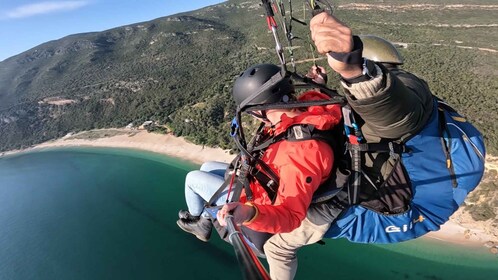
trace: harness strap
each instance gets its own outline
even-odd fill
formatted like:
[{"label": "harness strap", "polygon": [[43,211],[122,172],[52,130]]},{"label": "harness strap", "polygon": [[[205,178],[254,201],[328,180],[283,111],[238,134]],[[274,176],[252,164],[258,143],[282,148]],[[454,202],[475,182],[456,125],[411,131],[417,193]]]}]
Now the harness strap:
[{"label": "harness strap", "polygon": [[[214,202],[218,199],[227,186],[229,186],[235,182],[236,183],[233,179],[234,176],[238,176],[236,174],[236,168],[234,167],[238,166],[238,164],[240,160],[240,155],[239,155],[233,160],[235,161],[232,161],[234,168],[232,176],[227,176],[227,177],[223,183],[218,189],[205,204],[206,207],[209,207],[214,206]],[[235,195],[237,191],[237,184],[235,188],[232,186],[234,190],[234,195],[232,195],[232,198],[237,197]],[[227,199],[228,201],[228,196]]]},{"label": "harness strap", "polygon": [[[241,184],[244,190],[248,201],[252,201],[253,200],[253,196],[252,191],[250,187],[249,175],[251,174],[254,167],[252,165],[253,161],[252,159],[250,163],[247,158],[245,161],[243,158],[240,170],[240,172],[238,175],[238,180]],[[241,198],[240,197],[240,193],[238,193],[237,199]],[[240,191],[241,193],[241,188]]]},{"label": "harness strap", "polygon": [[[244,111],[256,111],[274,109],[287,109],[300,108],[314,106],[322,106],[334,104],[341,104],[339,105],[345,104],[345,98],[337,95],[333,95],[330,99],[322,100],[299,101],[299,100],[296,101],[280,102],[268,104],[254,105],[248,105],[244,107]],[[330,94],[335,94],[334,92]],[[241,108],[243,107],[238,106]]]},{"label": "harness strap", "polygon": [[278,142],[274,140],[276,139],[275,138],[271,138],[265,141],[261,144],[255,147],[254,147],[252,151],[262,151],[269,147],[272,144],[276,142]]},{"label": "harness strap", "polygon": [[[361,168],[361,155],[360,150],[356,149],[349,149],[351,159],[352,179],[348,187],[348,198],[350,205],[357,204],[359,200],[359,191],[361,184],[362,175]],[[344,126],[347,139],[348,137],[349,143],[347,144],[357,145],[363,140],[363,136],[355,120],[353,111],[349,105],[342,106],[342,111],[344,122]]]},{"label": "harness strap", "polygon": [[260,184],[267,193],[270,198],[271,204],[275,204],[274,203],[276,199],[279,186],[279,178],[271,168],[265,163],[261,160],[258,160],[258,165],[261,167],[262,171],[255,169],[253,170],[257,170],[252,175]]},{"label": "harness strap", "polygon": [[[226,178],[223,183],[205,204],[206,207],[214,206],[214,202],[218,199],[223,191],[229,186],[233,183],[232,189],[233,189],[232,201],[239,201],[241,193],[242,193],[242,189],[245,189],[246,195],[248,200],[252,200],[252,193],[247,176],[251,172],[251,168],[246,164],[242,164],[242,166],[240,169],[236,168],[234,170],[235,174],[233,176],[237,176],[237,180],[232,180],[231,176]],[[235,166],[237,166],[240,160],[240,154],[236,161]]]},{"label": "harness strap", "polygon": [[[438,102],[438,106],[439,106],[438,110],[439,124],[438,129],[440,134],[441,144],[446,157],[446,166],[449,171],[453,187],[456,188],[458,185],[451,155],[451,144],[452,138],[449,130],[446,124],[446,119],[445,114],[443,109],[451,108],[445,104],[441,107],[442,103]],[[446,140],[444,137],[446,134]]]},{"label": "harness strap", "polygon": [[205,207],[207,208],[213,206],[214,206],[214,202],[220,197],[220,195],[229,184],[230,180],[231,182],[230,178],[227,178],[224,182],[212,196],[209,201],[205,203]]},{"label": "harness strap", "polygon": [[[294,141],[299,141],[311,139],[315,139],[311,136],[313,135],[314,126],[310,125],[294,125],[287,129],[286,132],[282,133],[267,140],[255,147],[251,152],[258,152],[263,151],[271,145],[275,143],[283,140]],[[263,172],[256,169],[252,174],[255,178],[265,190],[269,196],[273,205],[276,198],[278,190],[279,184],[279,178],[277,174],[263,161],[257,157],[257,162]]]},{"label": "harness strap", "polygon": [[404,153],[408,151],[408,148],[403,144],[398,143],[394,142],[388,142],[384,143],[366,143],[356,144],[346,143],[346,149],[350,150],[354,150],[362,152],[377,152],[381,153],[384,152],[388,152],[391,154],[400,154]]}]

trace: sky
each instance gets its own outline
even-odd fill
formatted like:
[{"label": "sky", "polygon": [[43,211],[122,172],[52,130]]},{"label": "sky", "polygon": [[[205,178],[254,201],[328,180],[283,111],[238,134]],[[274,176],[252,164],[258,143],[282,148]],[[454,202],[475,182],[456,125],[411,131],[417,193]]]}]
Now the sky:
[{"label": "sky", "polygon": [[223,2],[222,0],[110,0],[0,0],[0,61],[25,51],[45,42],[61,38],[71,34],[88,32],[101,31],[124,25],[145,21],[186,11],[194,10],[211,5]]}]

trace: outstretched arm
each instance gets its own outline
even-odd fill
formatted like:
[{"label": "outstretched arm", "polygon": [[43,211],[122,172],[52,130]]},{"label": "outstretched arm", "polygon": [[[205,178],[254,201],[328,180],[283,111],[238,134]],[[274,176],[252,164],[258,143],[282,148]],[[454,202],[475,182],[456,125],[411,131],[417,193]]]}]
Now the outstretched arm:
[{"label": "outstretched arm", "polygon": [[366,137],[398,138],[412,134],[424,126],[432,110],[432,95],[424,81],[413,75],[399,70],[390,71],[380,65],[370,65],[370,76],[365,79],[357,78],[365,75],[364,61],[361,57],[362,44],[360,38],[353,38],[351,29],[331,15],[324,12],[314,17],[310,23],[312,37],[319,52],[327,55],[329,66],[343,78],[342,85],[349,103],[365,122],[364,133]]}]

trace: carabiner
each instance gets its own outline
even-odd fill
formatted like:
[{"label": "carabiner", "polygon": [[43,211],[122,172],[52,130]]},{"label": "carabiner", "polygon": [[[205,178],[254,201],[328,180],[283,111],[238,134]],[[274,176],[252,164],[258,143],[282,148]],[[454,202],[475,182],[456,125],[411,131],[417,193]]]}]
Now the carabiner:
[{"label": "carabiner", "polygon": [[234,117],[231,122],[231,126],[230,135],[231,137],[235,137],[237,134],[238,129],[239,131],[239,125],[237,121],[237,117]]}]

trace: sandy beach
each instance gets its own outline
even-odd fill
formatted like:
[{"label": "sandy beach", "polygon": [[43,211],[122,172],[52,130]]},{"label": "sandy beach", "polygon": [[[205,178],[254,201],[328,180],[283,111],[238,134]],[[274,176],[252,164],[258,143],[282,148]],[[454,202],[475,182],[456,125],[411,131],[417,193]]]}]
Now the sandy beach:
[{"label": "sandy beach", "polygon": [[[180,137],[169,135],[150,133],[144,130],[110,129],[105,130],[97,130],[98,134],[103,137],[85,139],[85,132],[73,135],[69,135],[63,138],[43,143],[23,151],[35,150],[59,147],[72,147],[76,146],[81,147],[103,147],[126,148],[136,149],[158,153],[201,164],[203,162],[213,160],[225,162],[230,162],[235,157],[228,152],[229,151],[218,148],[205,147],[193,144]],[[439,231],[429,233],[424,238],[436,239],[442,242],[467,246],[485,246],[494,252],[498,250],[498,229],[493,226],[492,222],[479,222],[473,221],[469,214],[464,211],[461,207]],[[497,158],[492,157],[492,161],[486,166],[495,170]],[[21,151],[11,151],[3,154],[11,154]]]},{"label": "sandy beach", "polygon": [[93,147],[104,147],[125,148],[143,150],[178,158],[200,164],[207,161],[214,160],[224,162],[231,162],[235,155],[231,155],[228,151],[217,148],[205,147],[193,144],[187,141],[183,138],[170,135],[150,133],[144,130],[110,129],[98,131],[104,136],[107,132],[116,132],[121,133],[118,135],[93,139],[83,139],[81,138],[85,132],[65,137],[37,145],[32,148],[33,150],[40,149],[58,147],[66,147],[75,146],[82,147],[86,146]]}]

